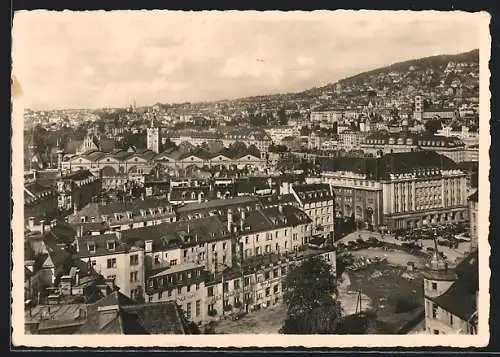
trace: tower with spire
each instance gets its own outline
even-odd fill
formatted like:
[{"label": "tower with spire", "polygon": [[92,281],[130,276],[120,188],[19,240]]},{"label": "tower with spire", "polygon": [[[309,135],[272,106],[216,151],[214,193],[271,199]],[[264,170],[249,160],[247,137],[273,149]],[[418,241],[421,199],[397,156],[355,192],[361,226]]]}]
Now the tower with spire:
[{"label": "tower with spire", "polygon": [[423,281],[424,285],[425,317],[425,326],[426,332],[431,333],[437,331],[441,333],[443,322],[442,324],[441,319],[445,319],[447,316],[441,316],[440,309],[434,300],[445,293],[450,288],[457,278],[457,276],[454,270],[450,268],[449,263],[440,253],[438,249],[437,238],[435,234],[434,239],[434,252],[428,259],[425,264],[424,277]]}]

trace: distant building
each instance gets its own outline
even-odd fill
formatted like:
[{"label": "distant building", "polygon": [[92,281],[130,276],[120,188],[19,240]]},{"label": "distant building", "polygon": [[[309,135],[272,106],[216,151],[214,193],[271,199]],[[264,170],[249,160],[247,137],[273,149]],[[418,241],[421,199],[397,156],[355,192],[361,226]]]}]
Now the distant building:
[{"label": "distant building", "polygon": [[159,154],[160,150],[161,139],[160,136],[160,128],[157,127],[152,123],[151,127],[147,128],[147,149],[152,151]]},{"label": "distant building", "polygon": [[58,208],[58,198],[56,190],[51,187],[44,186],[34,181],[32,182],[28,182],[24,187],[24,215],[25,223],[27,223],[30,217],[36,218],[37,220],[54,218],[56,216]]},{"label": "distant building", "polygon": [[61,177],[57,180],[58,208],[64,211],[75,210],[79,210],[89,203],[95,198],[99,196],[101,191],[101,178],[86,170],[82,170]]}]

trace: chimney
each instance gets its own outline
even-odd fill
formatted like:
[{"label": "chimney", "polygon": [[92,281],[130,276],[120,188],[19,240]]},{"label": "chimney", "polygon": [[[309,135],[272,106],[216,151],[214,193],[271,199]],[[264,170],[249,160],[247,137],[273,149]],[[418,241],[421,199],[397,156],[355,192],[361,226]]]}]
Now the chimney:
[{"label": "chimney", "polygon": [[151,253],[152,251],[153,240],[146,240],[145,243],[145,251],[146,255],[147,253]]},{"label": "chimney", "polygon": [[231,232],[231,228],[233,223],[233,217],[232,210],[230,209],[228,209],[227,214],[227,223],[228,231]]},{"label": "chimney", "polygon": [[75,275],[75,286],[79,285],[80,279],[80,271],[81,270],[77,269]]}]

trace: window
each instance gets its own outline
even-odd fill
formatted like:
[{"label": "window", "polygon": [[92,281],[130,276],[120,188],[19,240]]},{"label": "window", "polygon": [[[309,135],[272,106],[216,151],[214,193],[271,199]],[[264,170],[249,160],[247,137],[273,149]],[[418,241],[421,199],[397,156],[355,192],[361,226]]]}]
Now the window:
[{"label": "window", "polygon": [[285,266],[283,266],[281,270],[282,276],[286,275],[287,273],[287,267]]},{"label": "window", "polygon": [[248,286],[250,283],[250,279],[249,277],[245,277],[244,280],[244,286]]},{"label": "window", "polygon": [[187,250],[184,250],[183,254],[184,258],[187,257]]},{"label": "window", "polygon": [[273,290],[274,294],[277,294],[278,292],[279,287],[276,283],[276,285],[274,285]]},{"label": "window", "polygon": [[223,255],[222,263],[225,264],[226,262],[226,255]]},{"label": "window", "polygon": [[213,291],[213,287],[209,287],[207,290],[207,293],[208,297],[212,297],[214,293]]},{"label": "window", "polygon": [[273,270],[273,277],[275,278],[279,276],[279,272],[278,268],[277,268]]},{"label": "window", "polygon": [[266,297],[270,296],[270,287],[267,287],[265,290],[265,295]]},{"label": "window", "polygon": [[225,250],[227,245],[226,243],[223,243],[222,249]]},{"label": "window", "polygon": [[130,258],[130,265],[138,265],[139,263],[138,255],[136,253],[135,255],[131,255]]},{"label": "window", "polygon": [[153,298],[153,296],[149,296],[148,299],[149,302],[152,302]]},{"label": "window", "polygon": [[170,297],[172,296],[172,290],[169,289],[167,294],[169,298]]},{"label": "window", "polygon": [[111,280],[115,280],[116,279],[116,275],[109,275],[108,274],[107,279]]},{"label": "window", "polygon": [[260,255],[261,253],[261,248],[260,247],[256,247],[256,255]]},{"label": "window", "polygon": [[449,316],[449,324],[452,328],[453,326],[453,314],[450,313]]},{"label": "window", "polygon": [[187,287],[187,292],[190,292],[191,290],[191,285],[188,284]]},{"label": "window", "polygon": [[195,303],[195,314],[197,317],[200,316],[201,310],[201,301],[199,300],[198,299]]},{"label": "window", "polygon": [[223,287],[223,291],[224,293],[228,292],[229,285],[228,282],[224,282]]},{"label": "window", "polygon": [[255,241],[256,240],[257,243],[259,240],[259,236],[257,233],[256,237]]},{"label": "window", "polygon": [[137,271],[135,272],[130,272],[130,282],[137,282],[138,278],[138,273]]},{"label": "window", "polygon": [[190,302],[186,304],[186,314],[188,319],[191,319],[191,302]]},{"label": "window", "polygon": [[285,228],[284,233],[285,238],[287,235],[287,231]]},{"label": "window", "polygon": [[240,281],[241,280],[237,279],[235,280],[234,281],[234,289],[239,289],[240,287]]},{"label": "window", "polygon": [[248,244],[249,242],[249,237],[245,237],[245,244]]},{"label": "window", "polygon": [[266,271],[264,274],[264,279],[266,280],[270,279],[270,271]]},{"label": "window", "polygon": [[212,251],[215,251],[216,249],[216,244],[212,244]]},{"label": "window", "polygon": [[439,330],[435,330],[434,328],[433,333],[435,335],[439,335]]},{"label": "window", "polygon": [[172,259],[174,260],[170,260],[170,265],[172,266],[177,264],[177,259]]},{"label": "window", "polygon": [[91,254],[96,252],[96,247],[95,243],[89,243],[88,246],[89,253],[91,253]]},{"label": "window", "polygon": [[438,315],[438,305],[435,303],[433,303],[432,306],[432,318],[436,319]]},{"label": "window", "polygon": [[94,267],[96,266],[96,260],[92,260],[91,263],[93,268]]},{"label": "window", "polygon": [[161,300],[162,298],[162,292],[159,292],[158,295],[158,300]]},{"label": "window", "polygon": [[432,282],[432,289],[433,291],[437,290],[437,283],[436,282]]},{"label": "window", "polygon": [[197,283],[195,288],[197,289],[195,290],[199,290],[200,286],[200,285],[201,284]]},{"label": "window", "polygon": [[214,310],[214,304],[208,304],[208,310],[209,312]]},{"label": "window", "polygon": [[115,250],[115,241],[108,241],[107,244],[107,249],[110,250]]},{"label": "window", "polygon": [[112,259],[107,259],[107,268],[116,268],[116,258],[110,258]]},{"label": "window", "polygon": [[183,293],[182,292],[182,287],[178,287],[177,292],[179,294]]}]

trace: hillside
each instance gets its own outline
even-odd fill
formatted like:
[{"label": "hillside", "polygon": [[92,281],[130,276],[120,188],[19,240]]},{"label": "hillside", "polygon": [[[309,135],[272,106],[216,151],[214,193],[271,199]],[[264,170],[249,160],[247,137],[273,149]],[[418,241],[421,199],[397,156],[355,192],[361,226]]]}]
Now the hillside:
[{"label": "hillside", "polygon": [[479,63],[479,50],[476,49],[471,51],[454,55],[440,55],[405,61],[392,64],[388,66],[368,71],[349,77],[343,79],[338,82],[342,84],[363,81],[368,77],[383,73],[396,72],[403,72],[408,71],[411,66],[418,70],[424,70],[428,69],[435,70],[443,70],[449,62],[468,62]]}]

